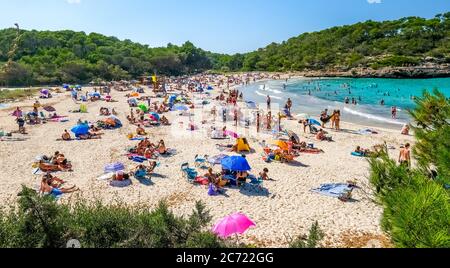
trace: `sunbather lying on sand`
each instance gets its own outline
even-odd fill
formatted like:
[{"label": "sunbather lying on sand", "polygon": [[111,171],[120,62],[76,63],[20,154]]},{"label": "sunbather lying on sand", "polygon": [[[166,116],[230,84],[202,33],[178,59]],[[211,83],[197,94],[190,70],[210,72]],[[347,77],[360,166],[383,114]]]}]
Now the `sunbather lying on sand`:
[{"label": "sunbather lying on sand", "polygon": [[64,180],[58,178],[53,176],[49,173],[46,174],[42,177],[45,179],[46,179],[49,185],[56,188],[61,188],[62,185],[66,183]]},{"label": "sunbather lying on sand", "polygon": [[62,164],[58,164],[60,165],[45,162],[42,160],[40,160],[39,165],[39,169],[44,172],[48,172],[67,171],[71,171],[71,167],[69,166],[65,166]]},{"label": "sunbather lying on sand", "polygon": [[51,179],[49,179],[45,177],[43,177],[40,187],[40,192],[44,194],[50,194],[56,197],[61,195],[65,193],[72,193],[79,190],[80,189],[75,186],[73,186],[69,188],[60,188],[51,186]]},{"label": "sunbather lying on sand", "polygon": [[89,132],[88,134],[82,135],[78,135],[78,138],[81,140],[86,140],[97,139],[101,139],[101,137],[102,133],[93,133]]},{"label": "sunbather lying on sand", "polygon": [[367,156],[372,153],[369,149],[364,149],[359,146],[357,146],[355,150],[355,153],[362,154],[360,155]]}]

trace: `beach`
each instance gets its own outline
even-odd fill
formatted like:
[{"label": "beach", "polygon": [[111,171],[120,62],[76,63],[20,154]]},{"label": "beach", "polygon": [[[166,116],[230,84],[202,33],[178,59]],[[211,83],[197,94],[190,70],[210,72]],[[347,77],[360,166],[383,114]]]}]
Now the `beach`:
[{"label": "beach", "polygon": [[[187,129],[188,118],[179,116],[176,111],[164,114],[173,125],[147,128],[150,140],[154,142],[164,139],[166,146],[177,151],[173,156],[156,160],[161,163],[151,180],[152,185],[144,185],[135,180],[130,187],[120,189],[111,187],[108,182],[97,180],[106,165],[115,162],[122,162],[130,169],[137,165],[125,156],[127,147],[135,146],[138,142],[127,139],[126,135],[135,132],[136,127],[125,120],[130,111],[127,101],[126,93],[112,90],[111,97],[118,102],[108,103],[100,101],[87,103],[89,113],[84,114],[68,113],[80,107],[70,98],[70,92],[56,93],[52,99],[39,100],[41,104],[53,106],[59,114],[68,116],[69,122],[52,122],[35,126],[27,126],[28,134],[25,141],[0,141],[1,160],[0,165],[0,199],[5,207],[16,199],[22,185],[32,188],[38,188],[41,176],[32,175],[32,165],[38,155],[62,152],[72,163],[74,172],[58,173],[58,177],[80,188],[79,192],[62,196],[60,202],[70,202],[78,197],[93,201],[98,200],[107,204],[119,202],[132,206],[143,204],[155,206],[162,200],[166,200],[170,208],[180,215],[188,215],[192,210],[196,201],[202,201],[211,212],[213,224],[225,216],[238,211],[243,212],[256,223],[256,227],[249,229],[242,237],[242,241],[264,247],[287,247],[289,238],[305,233],[316,220],[326,235],[324,245],[330,247],[350,247],[348,236],[359,235],[386,240],[380,226],[382,207],[375,202],[369,182],[369,164],[366,158],[355,157],[350,154],[358,145],[366,148],[386,142],[390,148],[389,153],[392,158],[397,159],[401,145],[414,142],[413,136],[405,136],[395,129],[376,128],[378,134],[360,135],[354,132],[368,127],[347,122],[341,122],[342,132],[326,129],[335,142],[316,141],[313,134],[303,133],[303,127],[295,120],[283,120],[283,127],[297,133],[302,141],[313,143],[325,152],[321,154],[301,154],[296,165],[275,162],[267,163],[262,160],[263,147],[259,144],[262,140],[271,141],[270,133],[256,137],[253,130],[236,130],[232,122],[228,122],[228,129],[245,134],[254,152],[245,156],[252,167],[251,173],[256,175],[265,168],[269,168],[269,176],[274,180],[264,181],[263,187],[268,191],[261,193],[235,187],[227,188],[226,195],[208,196],[208,189],[188,182],[184,177],[180,168],[182,164],[188,162],[193,166],[195,155],[216,155],[221,153],[215,144],[233,144],[234,140],[222,141],[213,140],[200,133],[211,128],[207,111],[198,106],[194,111],[195,117],[207,118],[207,124],[198,124],[199,129],[192,132]],[[100,107],[114,108],[123,124],[122,128],[105,132],[101,140],[72,141],[68,142],[57,141],[65,129],[70,130],[79,119],[94,122],[98,120]],[[352,202],[343,202],[337,199],[311,192],[315,188],[327,183],[345,183],[352,180],[360,187],[354,190]],[[17,105],[28,111],[34,104],[35,98],[14,103],[0,111],[0,130],[9,131],[17,130],[17,125],[11,115]],[[212,95],[216,95],[227,86],[215,86]],[[146,95],[154,95],[149,88],[144,87]],[[92,92],[93,88],[85,87],[82,92]],[[217,127],[222,127],[222,122],[216,122]],[[389,247],[387,242],[379,246]],[[151,99],[162,101],[161,97]]]}]

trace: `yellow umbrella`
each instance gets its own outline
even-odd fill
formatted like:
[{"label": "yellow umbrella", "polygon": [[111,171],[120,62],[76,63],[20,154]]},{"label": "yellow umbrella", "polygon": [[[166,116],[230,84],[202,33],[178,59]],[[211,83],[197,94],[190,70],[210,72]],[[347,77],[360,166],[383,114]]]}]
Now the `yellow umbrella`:
[{"label": "yellow umbrella", "polygon": [[284,141],[279,140],[275,141],[272,143],[277,146],[281,149],[283,150],[287,150],[289,149],[289,145]]}]

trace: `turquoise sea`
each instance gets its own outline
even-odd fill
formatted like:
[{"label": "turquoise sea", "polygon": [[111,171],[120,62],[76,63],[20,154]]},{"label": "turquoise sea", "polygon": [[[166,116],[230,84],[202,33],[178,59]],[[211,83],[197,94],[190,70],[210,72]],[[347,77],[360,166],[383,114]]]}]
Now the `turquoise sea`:
[{"label": "turquoise sea", "polygon": [[[241,88],[247,101],[254,101],[264,105],[267,95],[271,96],[273,103],[277,103],[283,107],[288,98],[292,98],[295,113],[305,113],[317,118],[326,107],[330,111],[341,110],[343,121],[352,122],[369,126],[392,128],[401,128],[402,125],[411,121],[407,111],[415,106],[413,98],[422,94],[423,90],[431,90],[436,87],[448,97],[450,97],[450,78],[422,79],[413,79],[349,78],[306,78],[302,79],[280,80],[263,81]],[[399,109],[397,119],[392,119],[391,112],[391,106],[395,106]],[[346,97],[350,99],[350,104],[343,103]],[[357,101],[357,105],[352,104],[352,98]],[[384,100],[384,107],[379,103]]]}]

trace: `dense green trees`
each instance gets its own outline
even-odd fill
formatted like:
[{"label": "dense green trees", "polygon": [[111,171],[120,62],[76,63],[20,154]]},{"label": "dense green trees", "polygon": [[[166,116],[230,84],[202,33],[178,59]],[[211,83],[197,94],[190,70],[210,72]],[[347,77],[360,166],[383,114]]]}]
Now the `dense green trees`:
[{"label": "dense green trees", "polygon": [[[199,72],[212,69],[222,71],[287,71],[318,70],[332,68],[348,69],[356,67],[369,67],[378,68],[388,66],[418,65],[428,59],[440,63],[450,63],[450,12],[428,20],[416,17],[410,17],[392,21],[379,22],[369,21],[347,26],[336,27],[318,32],[302,34],[279,44],[273,43],[266,47],[250,53],[230,55],[211,53],[195,47],[192,43],[188,42],[180,46],[170,44],[166,47],[153,48],[126,40],[122,41],[114,37],[108,37],[94,33],[88,35],[82,32],[64,31],[53,32],[47,31],[23,31],[17,50],[13,59],[17,64],[7,73],[1,73],[0,85],[58,84],[64,82],[84,83],[97,78],[109,80],[129,79],[154,72],[167,75],[178,75]],[[8,61],[8,54],[16,37],[16,29],[0,30],[0,63]]]},{"label": "dense green trees", "polygon": [[262,49],[245,55],[238,55],[223,57],[219,66],[232,71],[242,70],[249,71],[257,70],[272,71],[282,71],[319,70],[327,68],[335,68],[348,69],[356,67],[371,67],[376,68],[388,66],[408,66],[421,64],[427,57],[431,57],[437,62],[450,62],[450,11],[428,20],[416,17],[410,17],[392,21],[379,22],[369,21],[348,26],[334,27],[323,31],[303,34],[280,44],[273,43]]},{"label": "dense green trees", "polygon": [[411,114],[417,124],[415,131],[417,142],[414,148],[414,156],[418,162],[418,168],[413,169],[403,166],[398,166],[395,161],[389,158],[387,154],[383,154],[380,159],[370,159],[371,169],[370,181],[376,189],[377,196],[384,208],[382,223],[384,230],[388,232],[396,247],[414,248],[412,247],[425,248],[450,247],[450,193],[448,189],[450,176],[449,169],[450,141],[448,133],[450,129],[450,102],[436,89],[432,95],[426,91],[422,97],[417,99],[417,108]]},{"label": "dense green trees", "polygon": [[[46,31],[22,31],[18,49],[13,59],[16,63],[13,69],[2,75],[2,84],[9,85],[48,84],[71,83],[85,83],[97,78],[108,80],[115,80],[135,78],[141,75],[155,72],[168,75],[177,75],[204,71],[213,68],[209,53],[195,47],[192,43],[187,42],[181,46],[175,46],[170,44],[166,47],[158,48],[152,48],[126,40],[122,41],[114,37],[108,37],[94,33],[87,35],[83,32],[63,31],[54,32]],[[0,30],[0,63],[8,61],[8,52],[12,46],[16,33],[15,29]]]}]

